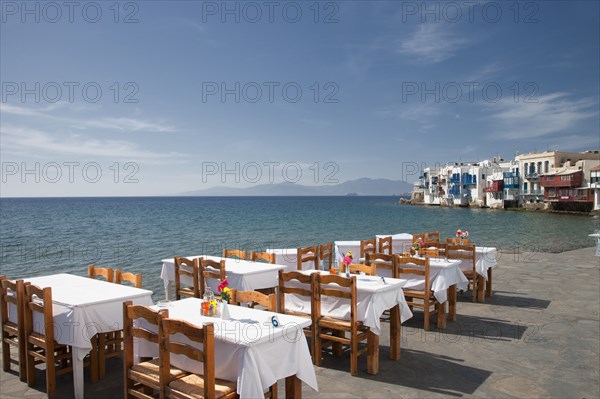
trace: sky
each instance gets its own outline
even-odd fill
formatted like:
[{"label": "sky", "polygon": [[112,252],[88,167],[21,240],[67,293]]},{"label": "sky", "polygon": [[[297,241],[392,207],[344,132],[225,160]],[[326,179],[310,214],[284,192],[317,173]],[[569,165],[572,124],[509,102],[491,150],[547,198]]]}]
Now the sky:
[{"label": "sky", "polygon": [[311,185],[331,184],[364,177],[414,181],[420,168],[458,161],[468,162],[550,149],[568,151],[598,150],[600,146],[600,10],[598,1],[475,1],[471,2],[349,1],[133,1],[53,2],[1,0],[0,5],[0,153],[2,166],[1,197],[62,196],[168,195],[217,186],[241,187],[284,181]]}]

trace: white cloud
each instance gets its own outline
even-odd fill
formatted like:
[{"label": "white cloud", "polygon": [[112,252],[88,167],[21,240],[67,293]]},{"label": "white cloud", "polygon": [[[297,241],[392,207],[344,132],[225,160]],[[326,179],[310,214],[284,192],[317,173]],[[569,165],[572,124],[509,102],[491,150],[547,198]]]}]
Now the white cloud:
[{"label": "white cloud", "polygon": [[433,64],[441,62],[452,57],[461,49],[469,45],[471,40],[462,37],[452,30],[452,25],[444,24],[433,24],[420,24],[412,36],[400,42],[398,50],[399,53],[410,57],[414,57],[414,61],[418,63]]},{"label": "white cloud", "polygon": [[500,124],[497,130],[501,131],[501,137],[516,139],[526,137],[541,137],[561,133],[576,131],[579,123],[587,119],[598,115],[597,109],[598,105],[596,101],[586,98],[575,100],[568,98],[568,93],[562,93],[558,92],[538,97],[538,103],[514,102],[513,98],[506,98],[494,104],[488,104],[487,107],[494,110],[492,118]]},{"label": "white cloud", "polygon": [[139,131],[163,133],[164,132],[175,132],[176,128],[161,121],[150,121],[139,119],[123,117],[112,117],[90,118],[83,119],[52,115],[50,112],[63,107],[67,104],[54,104],[44,108],[28,108],[2,103],[0,106],[0,114],[7,114],[45,118],[60,122],[72,128],[80,129],[95,128],[109,129],[120,131],[130,131],[135,132]]},{"label": "white cloud", "polygon": [[165,162],[163,161],[175,162],[177,158],[184,158],[185,154],[173,153],[163,153],[148,151],[140,148],[136,143],[120,140],[105,140],[89,138],[85,138],[75,135],[65,138],[57,138],[43,131],[29,128],[8,125],[2,127],[2,152],[23,155],[60,155],[86,157],[109,157],[115,159],[123,159],[132,161]]}]

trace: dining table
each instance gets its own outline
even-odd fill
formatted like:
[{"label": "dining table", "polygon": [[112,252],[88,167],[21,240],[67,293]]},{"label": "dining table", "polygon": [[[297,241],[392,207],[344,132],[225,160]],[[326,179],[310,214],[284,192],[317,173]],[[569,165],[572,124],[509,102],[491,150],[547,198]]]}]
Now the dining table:
[{"label": "dining table", "polygon": [[[232,258],[225,258],[217,256],[201,255],[187,257],[190,259],[203,258],[219,262],[225,260],[226,275],[230,288],[235,288],[242,291],[251,291],[262,289],[275,288],[278,284],[278,274],[279,270],[286,269],[285,265],[251,261]],[[175,280],[174,265],[174,258],[162,259],[162,268],[160,277],[163,281],[165,289],[165,295],[167,299],[172,299],[172,284]],[[207,279],[208,284],[215,293],[219,283],[216,279]],[[182,276],[182,282],[192,286],[192,279],[188,276]]]},{"label": "dining table", "polygon": [[[271,253],[276,255],[276,264],[285,265],[286,269],[285,270],[286,272],[293,271],[297,271],[297,248],[271,248],[266,250],[267,253]],[[305,262],[302,266],[303,270],[322,269],[322,262],[316,261],[318,262]]]},{"label": "dining table", "polygon": [[[27,278],[22,279],[41,288],[52,287],[53,316],[55,340],[60,344],[71,346],[73,355],[73,376],[74,396],[78,399],[84,399],[84,359],[92,348],[92,338],[98,333],[104,333],[122,330],[123,315],[122,310],[122,302],[131,301],[135,304],[147,306],[153,306],[151,291],[70,274],[62,273],[52,275]],[[34,332],[44,333],[44,321],[42,313],[34,312]],[[10,314],[16,314],[16,308]]]},{"label": "dining table", "polygon": [[[368,352],[368,373],[373,374],[379,373],[379,337],[382,331],[381,326],[381,317],[386,310],[390,310],[390,358],[397,361],[400,357],[401,324],[412,317],[412,313],[405,299],[403,289],[407,281],[402,279],[386,278],[376,276],[356,275],[357,306],[358,320],[364,323],[369,329],[372,346]],[[350,306],[342,300],[333,300],[327,296],[327,300],[321,303],[321,312],[324,316],[328,316],[346,320],[350,319]],[[295,294],[285,293],[285,304],[286,310],[305,312],[307,308],[310,309],[310,298]],[[331,272],[318,270],[306,270],[301,272],[307,274],[316,273],[327,274]],[[301,284],[293,280],[288,283],[290,287]]]},{"label": "dining table", "polygon": [[[301,382],[305,383],[314,390],[318,391],[316,376],[307,342],[302,329],[311,325],[311,319],[282,314],[241,306],[227,305],[229,317],[217,316],[203,316],[200,311],[202,300],[197,298],[187,298],[172,302],[165,306],[153,306],[154,310],[167,309],[169,318],[182,320],[200,327],[205,323],[213,323],[215,334],[214,346],[215,374],[217,378],[237,383],[237,392],[240,398],[262,398],[269,387],[281,379],[285,379],[286,392],[297,398],[301,397]],[[171,354],[171,364],[187,372],[202,374],[204,369],[201,363],[181,355]],[[136,339],[134,343],[134,359],[158,356],[158,344]],[[191,341],[180,335],[174,334],[171,339],[198,347],[203,344]],[[156,331],[156,327],[141,319],[135,322],[141,327]],[[278,321],[273,324],[273,317]]]}]

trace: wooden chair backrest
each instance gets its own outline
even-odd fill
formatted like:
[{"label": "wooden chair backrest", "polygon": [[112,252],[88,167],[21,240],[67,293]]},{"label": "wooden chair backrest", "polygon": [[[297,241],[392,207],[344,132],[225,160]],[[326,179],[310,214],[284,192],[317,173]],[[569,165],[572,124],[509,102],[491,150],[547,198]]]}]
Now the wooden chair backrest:
[{"label": "wooden chair backrest", "polygon": [[435,248],[439,250],[440,254],[445,254],[447,244],[444,242],[428,241],[426,242],[425,243],[425,248]]},{"label": "wooden chair backrest", "polygon": [[[321,244],[318,249],[319,253],[318,257],[319,261],[323,261],[327,260],[327,264],[329,268],[333,267],[333,244],[334,243],[330,242],[326,244]],[[325,261],[323,264],[324,270],[325,268]]]},{"label": "wooden chair backrest", "polygon": [[226,262],[224,259],[220,261],[215,261],[208,259],[200,258],[200,274],[202,278],[200,280],[200,289],[203,294],[206,284],[205,279],[208,278],[216,279],[220,281],[224,280],[226,277],[226,268],[225,266]]},{"label": "wooden chair backrest", "polygon": [[[214,327],[213,323],[206,323],[202,327],[198,327],[183,320],[164,318],[161,320],[162,330],[160,342],[160,360],[161,358],[160,376],[161,386],[168,386],[171,380],[170,367],[170,357],[171,353],[184,356],[192,360],[203,363],[204,393],[203,398],[215,398],[215,378],[214,335]],[[175,334],[181,334],[193,342],[202,344],[202,349],[196,347],[191,345],[172,341],[171,336]]]},{"label": "wooden chair backrest", "polygon": [[393,255],[381,253],[374,253],[370,254],[367,254],[365,264],[370,265],[374,265],[376,269],[387,269],[392,270],[392,277],[395,278],[396,266],[396,255]]},{"label": "wooden chair backrest", "polygon": [[372,238],[372,239],[361,240],[360,243],[360,255],[359,253],[360,258],[365,258],[367,253],[373,253],[377,252],[376,243],[376,238]]},{"label": "wooden chair backrest", "polygon": [[446,258],[451,259],[470,260],[472,264],[472,269],[474,273],[476,270],[476,247],[468,245],[447,245],[446,252]]},{"label": "wooden chair backrest", "polygon": [[116,269],[114,274],[115,276],[115,284],[123,284],[124,282],[128,282],[137,288],[142,288],[142,274],[138,273],[138,274],[131,273],[129,272],[123,273],[120,269]]},{"label": "wooden chair backrest", "polygon": [[420,256],[431,257],[440,257],[440,250],[437,248],[423,248],[419,249],[418,253]]},{"label": "wooden chair backrest", "polygon": [[447,245],[452,245],[456,246],[457,245],[461,245],[461,241],[462,243],[462,245],[471,245],[471,240],[467,238],[463,239],[461,239],[457,237],[450,237],[445,240]]},{"label": "wooden chair backrest", "polygon": [[419,241],[425,241],[426,235],[425,233],[413,233],[412,236],[413,236],[412,240],[413,244]]},{"label": "wooden chair backrest", "polygon": [[200,298],[202,293],[199,276],[200,264],[200,258],[191,259],[177,256],[174,257],[174,267],[175,289],[176,295],[179,295],[181,288],[181,276],[187,276],[191,278],[193,282],[192,286],[194,294],[194,297]]},{"label": "wooden chair backrest", "polygon": [[[285,313],[285,294],[295,294],[307,297],[312,301],[314,284],[314,279],[313,275],[318,273],[308,275],[297,271],[284,272],[283,270],[279,270],[278,289],[280,312]],[[303,285],[303,287],[289,287],[286,283],[294,280]]]},{"label": "wooden chair backrest", "polygon": [[4,326],[9,323],[9,305],[10,303],[14,304],[17,312],[16,323],[18,330],[22,331],[23,325],[25,294],[24,289],[25,283],[21,280],[15,280],[17,281],[8,280],[4,275],[0,277],[0,325],[4,332]]},{"label": "wooden chair backrest", "polygon": [[314,269],[318,269],[318,261],[319,257],[318,246],[309,246],[311,247],[297,248],[297,270],[303,270],[303,264],[307,262],[313,262]]},{"label": "wooden chair backrest", "polygon": [[25,333],[28,337],[34,330],[33,314],[36,312],[41,313],[44,321],[44,339],[46,346],[51,348],[54,343],[54,325],[53,316],[52,295],[52,291],[51,287],[41,288],[35,285],[27,284],[24,288],[25,292],[24,311],[24,317]]},{"label": "wooden chair backrest", "polygon": [[435,242],[439,242],[440,240],[440,231],[436,231],[434,232],[429,232],[425,234],[425,238],[424,241],[427,242],[431,241]]},{"label": "wooden chair backrest", "polygon": [[[350,275],[351,274],[360,274],[360,272],[362,272],[370,276],[376,276],[376,268],[375,264],[368,265],[364,264],[350,264],[348,267]],[[346,265],[342,262],[340,262],[340,268],[343,274],[346,272]]]},{"label": "wooden chair backrest", "polygon": [[271,264],[275,264],[276,262],[276,253],[260,252],[251,251],[250,260],[255,262],[264,261]]},{"label": "wooden chair backrest", "polygon": [[430,292],[430,260],[427,258],[419,258],[402,256],[398,256],[397,262],[398,270],[398,277],[400,278],[404,275],[411,275],[424,276],[424,291],[428,296]]},{"label": "wooden chair backrest", "polygon": [[251,303],[251,307],[254,307],[255,304],[265,307],[267,311],[276,312],[277,310],[277,298],[275,294],[271,294],[267,295],[256,291],[239,291],[236,289],[231,289],[231,298],[230,303],[235,305],[239,305],[242,303]]},{"label": "wooden chair backrest", "polygon": [[392,253],[392,237],[390,236],[386,236],[388,237],[379,238],[378,246],[378,250],[377,252],[381,254],[386,254],[391,255]]},{"label": "wooden chair backrest", "polygon": [[88,265],[88,277],[94,279],[99,276],[104,278],[107,282],[113,282],[113,269],[111,268],[104,268],[96,267],[93,265]]},{"label": "wooden chair backrest", "polygon": [[226,249],[223,249],[222,253],[222,257],[225,258],[237,258],[243,260],[248,260],[248,252],[246,251],[235,249],[230,250]]},{"label": "wooden chair backrest", "polygon": [[[316,276],[315,292],[316,290],[315,300],[313,306],[315,314],[315,319],[319,319],[321,316],[321,305],[323,297],[327,297],[327,296],[349,300],[350,312],[350,318],[353,326],[357,320],[356,281],[356,276],[352,276],[348,278],[336,275],[318,274]],[[331,284],[338,284],[336,286]]]}]

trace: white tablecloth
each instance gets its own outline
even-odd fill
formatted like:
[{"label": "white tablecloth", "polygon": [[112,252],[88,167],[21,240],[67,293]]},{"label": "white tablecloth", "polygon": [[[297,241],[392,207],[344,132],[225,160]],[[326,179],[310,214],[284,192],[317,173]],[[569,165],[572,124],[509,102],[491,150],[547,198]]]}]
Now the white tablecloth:
[{"label": "white tablecloth", "polygon": [[[285,265],[286,269],[285,272],[293,271],[297,271],[297,248],[287,248],[283,249],[267,249],[266,252],[269,253],[274,253],[276,256],[276,263],[281,265]],[[307,270],[322,269],[321,265],[317,268],[314,262],[307,262],[303,264],[303,270]]]},{"label": "white tablecloth", "polygon": [[[237,382],[237,391],[241,398],[262,398],[269,387],[279,380],[294,375],[314,389],[318,390],[317,381],[308,346],[302,329],[312,324],[310,319],[274,313],[237,306],[229,305],[231,320],[200,316],[201,299],[189,298],[173,302],[168,309],[170,318],[185,320],[198,326],[208,322],[215,323],[215,374],[217,378]],[[203,373],[202,364],[178,355],[171,355],[171,363],[175,366],[190,372]],[[135,350],[136,356],[158,356],[157,345],[143,340],[137,340]],[[271,323],[271,318],[276,314],[281,326],[274,328]],[[194,346],[198,344],[179,336],[180,341]]]},{"label": "white tablecloth", "polygon": [[[41,288],[52,287],[55,340],[60,344],[73,346],[73,378],[75,397],[79,399],[84,397],[83,360],[92,348],[91,339],[97,332],[107,332],[121,330],[123,317],[122,302],[130,300],[135,304],[147,306],[152,306],[151,291],[68,274],[58,274],[54,275],[23,279]],[[37,332],[43,333],[43,318],[40,313],[34,312],[34,327]]]},{"label": "white tablecloth", "polygon": [[497,261],[497,249],[493,247],[476,247],[476,272],[482,276],[483,276],[486,281],[488,278],[488,269],[496,267]]},{"label": "white tablecloth", "polygon": [[[270,264],[262,262],[255,262],[236,259],[202,255],[190,257],[192,259],[201,257],[212,260],[217,261],[225,260],[226,273],[230,288],[234,288],[244,291],[251,291],[260,289],[276,287],[278,284],[278,271],[287,267],[285,265],[277,264]],[[165,287],[167,298],[170,298],[170,285],[174,280],[174,259],[164,259],[161,274]],[[215,293],[219,282],[214,279],[208,279],[207,281]],[[192,284],[191,278],[184,276],[182,280],[185,284]]]},{"label": "white tablecloth", "polygon": [[[386,278],[384,283],[380,277],[362,276],[357,276],[357,307],[358,319],[371,329],[374,334],[380,335],[381,331],[380,318],[383,312],[397,305],[400,307],[400,319],[402,323],[412,317],[412,313],[406,302],[402,287],[406,284],[406,280]],[[321,306],[323,315],[350,320],[350,308],[347,300],[338,298],[326,297]],[[310,312],[310,299],[296,294],[285,294],[285,307],[290,310],[304,312]],[[305,273],[317,272],[327,274],[325,271],[305,271]],[[294,281],[290,281],[289,286],[294,286]]]},{"label": "white tablecloth", "polygon": [[596,256],[600,256],[600,232],[598,232],[588,235],[597,239],[596,252]]},{"label": "white tablecloth", "polygon": [[392,254],[401,254],[407,252],[412,245],[412,241],[413,237],[412,234],[404,233],[397,233],[399,234],[385,235],[376,235],[376,239],[384,238],[390,236],[392,237]]}]

